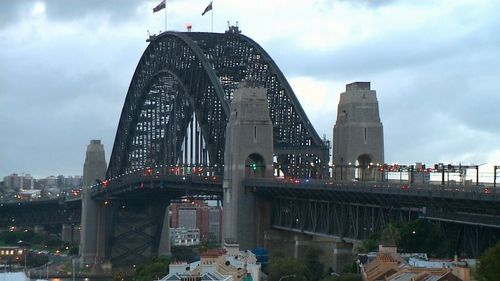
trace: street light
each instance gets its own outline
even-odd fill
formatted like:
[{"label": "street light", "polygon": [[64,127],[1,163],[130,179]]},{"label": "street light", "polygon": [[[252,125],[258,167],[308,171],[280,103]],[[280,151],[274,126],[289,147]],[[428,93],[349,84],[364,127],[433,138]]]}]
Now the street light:
[{"label": "street light", "polygon": [[280,278],[278,281],[281,281],[287,278],[295,278],[296,276],[296,274],[292,274],[288,275],[285,275],[281,277]]}]

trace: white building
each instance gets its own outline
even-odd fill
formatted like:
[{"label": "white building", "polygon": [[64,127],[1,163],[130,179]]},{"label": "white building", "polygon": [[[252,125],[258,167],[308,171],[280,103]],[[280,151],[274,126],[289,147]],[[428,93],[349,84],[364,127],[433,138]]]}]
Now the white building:
[{"label": "white building", "polygon": [[181,227],[179,228],[170,228],[170,234],[171,244],[174,246],[186,246],[199,245],[200,243],[200,230],[196,228],[187,228]]},{"label": "white building", "polygon": [[28,281],[30,280],[27,275],[23,272],[0,272],[0,280],[4,281]]},{"label": "white building", "polygon": [[252,252],[247,250],[243,251],[239,251],[239,245],[234,243],[231,244],[225,243],[224,249],[211,249],[200,254],[200,261],[188,264],[187,262],[177,263],[173,263],[169,265],[169,274],[162,278],[161,281],[260,281],[261,264],[257,262],[256,256]]}]

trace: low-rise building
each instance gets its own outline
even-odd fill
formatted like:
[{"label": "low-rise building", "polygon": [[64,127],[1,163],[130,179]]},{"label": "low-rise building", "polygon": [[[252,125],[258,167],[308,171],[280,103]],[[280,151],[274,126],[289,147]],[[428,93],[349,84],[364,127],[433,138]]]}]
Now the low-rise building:
[{"label": "low-rise building", "polygon": [[19,263],[22,259],[23,261],[24,257],[27,253],[27,249],[21,247],[15,246],[1,246],[0,249],[0,263],[2,264],[6,264]]},{"label": "low-rise building", "polygon": [[196,228],[187,228],[181,227],[179,228],[170,228],[170,236],[171,244],[174,246],[188,246],[199,245],[200,243],[200,230]]},{"label": "low-rise building", "polygon": [[257,261],[256,257],[252,252],[247,250],[243,251],[239,251],[239,245],[235,243],[225,243],[223,249],[211,249],[200,254],[200,261],[192,263],[183,262],[177,263],[171,263],[169,266],[169,274],[162,278],[161,281],[255,281],[260,280],[261,265]]},{"label": "low-rise building", "polygon": [[454,281],[470,281],[468,267],[457,263],[452,263],[443,265],[442,261],[419,263],[414,260],[418,259],[423,260],[419,255],[413,253],[413,259],[409,259],[403,255],[397,253],[397,249],[394,243],[387,243],[379,245],[379,252],[372,257],[366,256],[360,264],[361,273],[364,281]]},{"label": "low-rise building", "polygon": [[186,199],[181,202],[172,203],[170,207],[172,213],[171,222],[171,228],[177,228],[181,227],[188,228],[196,228],[200,230],[200,241],[209,241],[217,244],[221,244],[222,230],[222,208],[219,206],[208,206],[207,202],[200,200],[190,200]]}]

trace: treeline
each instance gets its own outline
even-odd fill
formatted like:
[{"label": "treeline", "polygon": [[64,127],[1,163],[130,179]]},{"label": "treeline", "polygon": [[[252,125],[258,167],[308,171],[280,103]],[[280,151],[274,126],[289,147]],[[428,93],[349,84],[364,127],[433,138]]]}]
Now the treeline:
[{"label": "treeline", "polygon": [[361,246],[358,248],[358,252],[369,252],[376,251],[379,244],[386,241],[392,241],[396,243],[399,252],[414,253],[426,253],[430,257],[439,257],[444,258],[449,257],[453,257],[455,250],[450,239],[445,235],[437,224],[429,222],[428,220],[420,219],[404,223],[390,223],[386,225],[382,232],[371,235],[369,239],[363,241]]}]

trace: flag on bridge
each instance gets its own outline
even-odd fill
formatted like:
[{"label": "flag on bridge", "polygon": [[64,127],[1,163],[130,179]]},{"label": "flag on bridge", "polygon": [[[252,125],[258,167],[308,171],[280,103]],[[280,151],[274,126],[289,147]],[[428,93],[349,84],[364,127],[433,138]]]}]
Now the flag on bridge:
[{"label": "flag on bridge", "polygon": [[202,16],[207,13],[207,12],[212,10],[212,2],[210,2],[208,6],[207,6],[202,14]]},{"label": "flag on bridge", "polygon": [[165,8],[166,6],[166,0],[162,0],[157,6],[153,8],[153,12],[157,12]]}]

